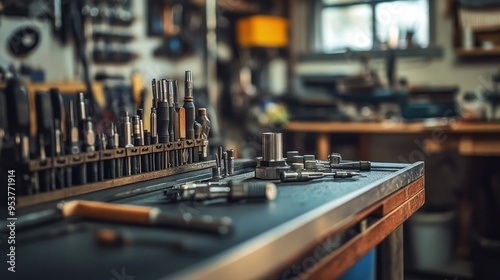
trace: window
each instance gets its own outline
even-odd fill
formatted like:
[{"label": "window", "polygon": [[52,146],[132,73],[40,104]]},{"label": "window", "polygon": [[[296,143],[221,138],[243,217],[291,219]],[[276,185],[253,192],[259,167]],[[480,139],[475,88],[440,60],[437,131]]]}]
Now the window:
[{"label": "window", "polygon": [[319,51],[326,53],[343,52],[347,50],[360,51],[383,50],[389,47],[401,49],[417,49],[430,47],[430,23],[429,0],[402,0],[398,1],[382,0],[367,0],[363,1],[345,0],[318,0],[320,15],[320,30]]}]

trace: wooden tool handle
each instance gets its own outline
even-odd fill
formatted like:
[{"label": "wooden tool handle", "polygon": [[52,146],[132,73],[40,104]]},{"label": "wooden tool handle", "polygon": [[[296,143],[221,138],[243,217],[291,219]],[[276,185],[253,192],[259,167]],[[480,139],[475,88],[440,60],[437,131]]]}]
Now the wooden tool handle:
[{"label": "wooden tool handle", "polygon": [[150,211],[154,209],[150,207],[130,205],[123,205],[108,203],[88,201],[78,200],[65,203],[62,207],[62,213],[64,217],[78,216],[103,220],[124,222],[128,223],[145,224],[150,224]]}]

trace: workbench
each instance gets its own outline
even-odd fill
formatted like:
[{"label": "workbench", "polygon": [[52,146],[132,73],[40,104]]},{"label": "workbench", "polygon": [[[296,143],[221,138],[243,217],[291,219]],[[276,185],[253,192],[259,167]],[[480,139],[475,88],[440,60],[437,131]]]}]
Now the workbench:
[{"label": "workbench", "polygon": [[[221,201],[166,203],[163,192],[167,188],[183,182],[210,178],[209,170],[197,171],[133,184],[128,186],[83,195],[76,198],[127,204],[153,206],[172,214],[212,215],[216,217],[227,216],[233,219],[234,230],[230,235],[220,236],[188,231],[113,223],[77,218],[53,221],[17,232],[16,241],[16,273],[5,276],[6,270],[2,268],[1,279],[210,279],[291,279],[298,274],[304,279],[332,279],[339,276],[378,244],[379,279],[403,279],[403,264],[402,223],[424,204],[424,165],[422,161],[412,164],[388,163],[373,163],[373,170],[364,172],[360,177],[336,180],[325,178],[307,182],[278,184],[278,194],[274,201],[229,203]],[[105,247],[95,242],[94,231],[103,228],[110,228],[137,238],[148,240],[147,244],[131,244],[120,247]],[[55,201],[19,209],[19,216],[49,215],[59,201]],[[253,168],[238,168],[235,180],[253,180]],[[165,244],[183,241],[191,250],[178,252]]]},{"label": "workbench", "polygon": [[429,152],[438,152],[446,148],[453,148],[463,155],[470,155],[491,156],[500,155],[500,123],[496,122],[468,122],[452,120],[436,121],[403,122],[302,122],[296,121],[288,122],[283,129],[288,132],[297,133],[313,133],[317,134],[317,154],[319,158],[325,159],[331,151],[330,148],[330,135],[335,134],[354,134],[359,136],[359,159],[369,159],[369,139],[371,135],[410,134],[426,136],[425,147]]}]

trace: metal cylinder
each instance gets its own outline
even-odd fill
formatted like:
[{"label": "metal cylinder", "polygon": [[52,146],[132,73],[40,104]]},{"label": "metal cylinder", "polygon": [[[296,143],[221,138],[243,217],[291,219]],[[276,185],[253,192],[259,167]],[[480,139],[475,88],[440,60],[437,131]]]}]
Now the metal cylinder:
[{"label": "metal cylinder", "polygon": [[294,156],[298,156],[299,154],[299,152],[297,151],[287,151],[287,164],[290,165],[293,163],[293,158]]},{"label": "metal cylinder", "polygon": [[262,138],[262,142],[263,160],[266,161],[282,161],[283,159],[282,140],[282,134],[280,133],[263,133]]},{"label": "metal cylinder", "polygon": [[293,156],[292,160],[292,164],[295,163],[302,163],[303,165],[304,161],[304,156],[302,156],[298,155],[300,156]]},{"label": "metal cylinder", "polygon": [[316,159],[315,160],[315,155],[304,155],[304,163],[307,161],[315,161]]},{"label": "metal cylinder", "polygon": [[309,170],[313,170],[317,169],[317,162],[314,160],[306,160],[304,164],[304,169]]},{"label": "metal cylinder", "polygon": [[292,163],[291,169],[295,171],[299,171],[304,169],[305,168],[303,163]]},{"label": "metal cylinder", "polygon": [[333,153],[329,155],[328,158],[330,165],[339,164],[340,164],[340,163],[342,159],[341,155],[338,153]]}]

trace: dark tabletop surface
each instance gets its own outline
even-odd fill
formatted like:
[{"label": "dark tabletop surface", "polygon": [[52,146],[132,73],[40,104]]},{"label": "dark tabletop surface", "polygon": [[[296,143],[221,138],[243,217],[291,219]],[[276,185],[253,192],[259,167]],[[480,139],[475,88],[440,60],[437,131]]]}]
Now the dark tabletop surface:
[{"label": "dark tabletop surface", "polygon": [[[380,167],[368,172],[363,172],[363,177],[342,180],[322,179],[304,183],[278,184],[278,194],[275,200],[270,202],[245,202],[229,203],[222,201],[203,203],[182,202],[173,204],[165,201],[162,189],[123,198],[114,198],[114,202],[158,207],[163,211],[173,214],[189,213],[196,215],[230,216],[234,224],[234,232],[227,236],[216,236],[188,231],[113,223],[74,218],[44,224],[32,229],[16,232],[16,274],[7,274],[6,268],[1,270],[0,279],[125,279],[192,278],[227,275],[245,268],[249,271],[248,278],[261,277],[273,266],[272,260],[277,263],[300,250],[303,245],[335,227],[343,219],[412,182],[423,175],[423,162],[413,164],[372,163]],[[113,229],[138,240],[136,243],[120,247],[104,247],[95,242],[95,231],[102,228]],[[187,250],[174,249],[171,245],[183,242]],[[254,174],[250,172],[239,175],[241,179],[248,179]],[[176,180],[185,181],[195,175],[185,175]],[[259,267],[249,268],[257,262],[263,262]],[[170,178],[162,181],[167,183]]]}]

